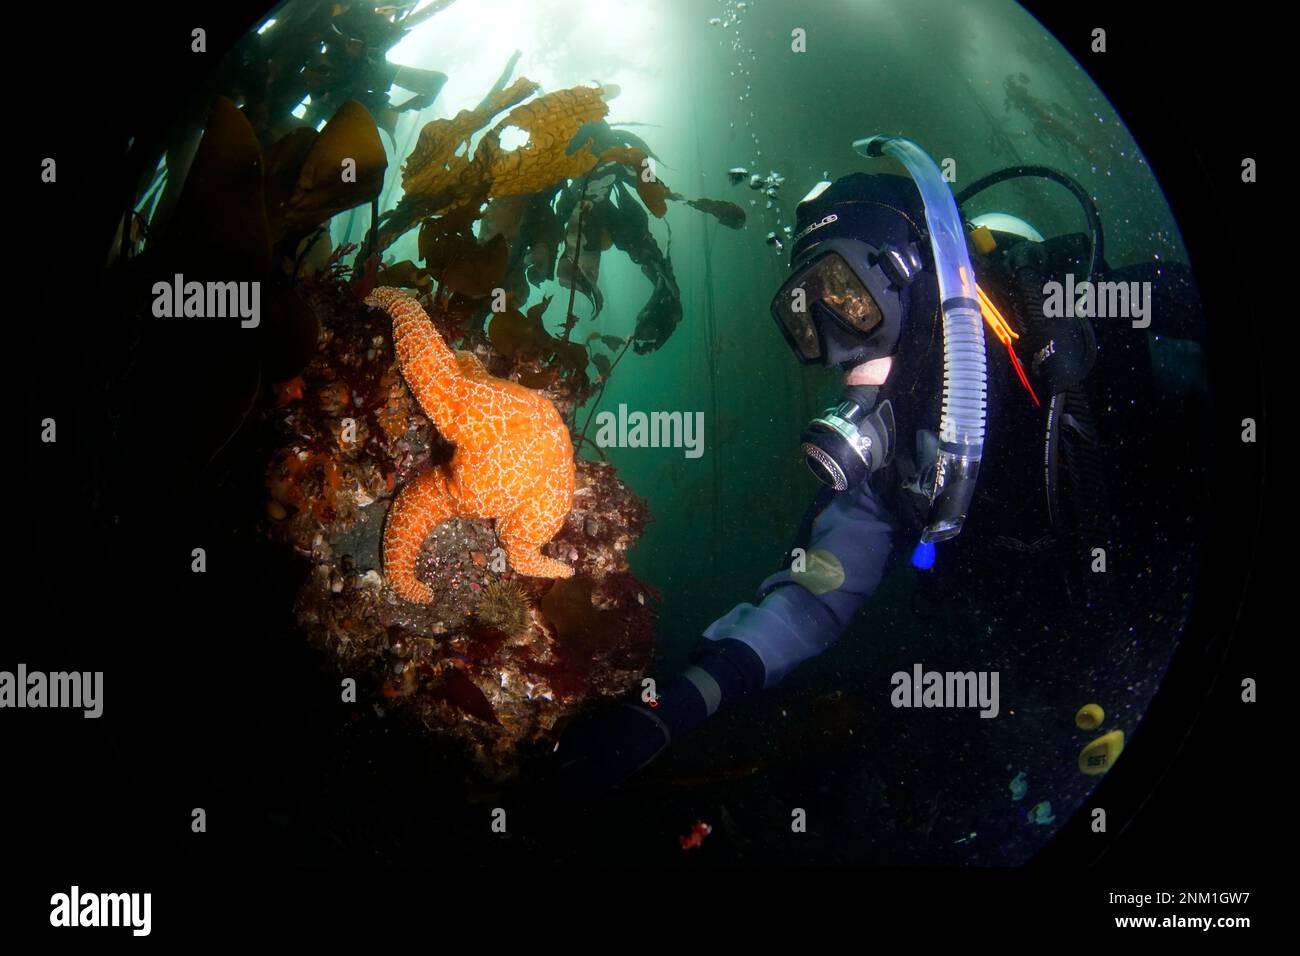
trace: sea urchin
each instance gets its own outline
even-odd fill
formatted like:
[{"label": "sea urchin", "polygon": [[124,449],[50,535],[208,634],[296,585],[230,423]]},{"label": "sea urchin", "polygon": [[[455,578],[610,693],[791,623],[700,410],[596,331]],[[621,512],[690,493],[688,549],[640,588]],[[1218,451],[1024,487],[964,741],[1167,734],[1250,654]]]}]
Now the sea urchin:
[{"label": "sea urchin", "polygon": [[475,610],[475,616],[481,623],[489,625],[512,637],[520,637],[529,629],[530,607],[528,596],[520,585],[513,580],[491,582],[481,591]]}]

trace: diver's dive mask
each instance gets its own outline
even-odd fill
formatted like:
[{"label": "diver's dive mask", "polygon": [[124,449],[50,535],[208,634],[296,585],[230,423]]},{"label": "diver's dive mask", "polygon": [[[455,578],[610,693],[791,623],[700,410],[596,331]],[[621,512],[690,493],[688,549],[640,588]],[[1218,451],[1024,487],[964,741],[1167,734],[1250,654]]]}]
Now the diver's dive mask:
[{"label": "diver's dive mask", "polygon": [[924,267],[915,242],[900,248],[886,245],[881,249],[856,239],[832,238],[814,245],[771,301],[771,312],[792,350],[803,364],[819,363],[827,367],[847,367],[894,352],[901,328],[903,308],[899,294]]}]

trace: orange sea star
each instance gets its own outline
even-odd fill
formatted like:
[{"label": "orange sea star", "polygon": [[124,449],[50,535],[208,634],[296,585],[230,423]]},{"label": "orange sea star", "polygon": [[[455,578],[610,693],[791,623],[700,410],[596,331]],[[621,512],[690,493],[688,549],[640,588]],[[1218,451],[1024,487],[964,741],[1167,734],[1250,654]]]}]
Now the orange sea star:
[{"label": "orange sea star", "polygon": [[426,537],[438,523],[457,517],[494,518],[498,536],[514,569],[520,574],[544,577],[570,577],[574,569],[539,552],[561,527],[571,507],[575,478],[571,438],[555,407],[545,396],[520,384],[491,377],[472,353],[451,351],[416,300],[395,288],[377,288],[365,301],[392,315],[395,350],[404,377],[416,400],[456,450],[449,464],[432,468],[405,486],[393,503],[384,532],[384,569],[388,582],[400,597],[421,604],[433,599],[430,587],[415,576],[416,560]]}]

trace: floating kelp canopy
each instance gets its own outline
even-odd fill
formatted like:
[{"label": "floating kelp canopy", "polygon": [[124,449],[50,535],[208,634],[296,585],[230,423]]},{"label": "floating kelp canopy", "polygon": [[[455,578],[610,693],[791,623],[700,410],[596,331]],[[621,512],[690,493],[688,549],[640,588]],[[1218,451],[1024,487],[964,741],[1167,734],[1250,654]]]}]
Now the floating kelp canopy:
[{"label": "floating kelp canopy", "polygon": [[[343,102],[319,131],[303,124],[266,144],[267,134],[281,124],[255,123],[231,98],[216,96],[174,207],[157,196],[174,189],[177,169],[166,163],[167,190],[151,184],[147,236],[158,241],[122,245],[123,257],[165,248],[165,259],[201,262],[217,273],[228,267],[276,287],[321,266],[332,254],[326,226],[339,212],[371,205],[371,227],[354,253],[354,282],[372,287],[382,269],[384,281],[430,295],[439,309],[457,316],[461,333],[480,331],[492,312],[512,311],[530,298],[530,289],[552,280],[572,292],[558,341],[567,343],[576,322],[572,293],[582,294],[597,318],[605,303],[598,283],[601,256],[613,247],[636,264],[652,286],[629,339],[633,350],[644,355],[663,346],[683,317],[681,299],[670,256],[651,231],[649,218],[664,219],[670,200],[701,210],[728,228],[743,228],[746,213],[734,203],[709,198],[691,199],[672,191],[658,175],[656,156],[642,138],[605,122],[612,88],[582,85],[541,94],[536,83],[521,77],[506,86],[503,78],[478,106],[425,124],[401,169],[402,199],[390,210],[377,209],[387,164],[375,115],[357,99]],[[382,252],[412,229],[418,229],[418,261],[381,263]],[[309,344],[286,333],[287,354],[273,363],[277,380],[300,367]],[[502,147],[506,130],[526,132],[527,142],[511,150]],[[561,363],[580,372],[588,363],[565,349]],[[613,355],[587,358],[605,375],[614,364]],[[386,105],[379,118],[391,119]]]},{"label": "floating kelp canopy", "polygon": [[[480,299],[500,287],[513,303],[526,300],[529,286],[552,279],[585,295],[597,316],[603,304],[597,281],[601,253],[614,246],[636,263],[652,284],[652,294],[640,313],[631,340],[636,352],[649,353],[662,346],[682,317],[681,301],[670,260],[650,231],[648,214],[663,219],[669,199],[686,202],[731,228],[742,228],[746,216],[740,206],[720,200],[690,200],[670,190],[657,174],[655,157],[639,137],[605,123],[611,91],[601,86],[578,86],[535,96],[538,85],[521,77],[509,86],[493,90],[477,108],[426,123],[402,171],[403,196],[395,208],[380,216],[378,247],[383,250],[419,223],[423,268],[442,290]],[[502,133],[512,128],[528,133],[528,142],[510,151],[501,147]],[[565,321],[566,336],[574,321],[571,307]],[[471,153],[469,143],[479,132],[481,137]],[[487,132],[486,124],[509,108]]]}]

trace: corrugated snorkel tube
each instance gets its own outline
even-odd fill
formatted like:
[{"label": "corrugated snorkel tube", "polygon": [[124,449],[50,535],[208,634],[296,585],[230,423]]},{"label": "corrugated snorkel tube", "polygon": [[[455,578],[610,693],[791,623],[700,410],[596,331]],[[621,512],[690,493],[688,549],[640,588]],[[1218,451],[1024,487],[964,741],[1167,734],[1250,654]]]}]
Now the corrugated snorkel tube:
[{"label": "corrugated snorkel tube", "polygon": [[921,543],[933,543],[959,535],[973,494],[982,453],[986,418],[986,364],[983,324],[962,221],[955,201],[936,164],[917,144],[903,137],[878,135],[854,141],[853,148],[866,157],[892,156],[905,167],[920,191],[936,269],[943,322],[944,348],[944,371],[934,484]]}]

